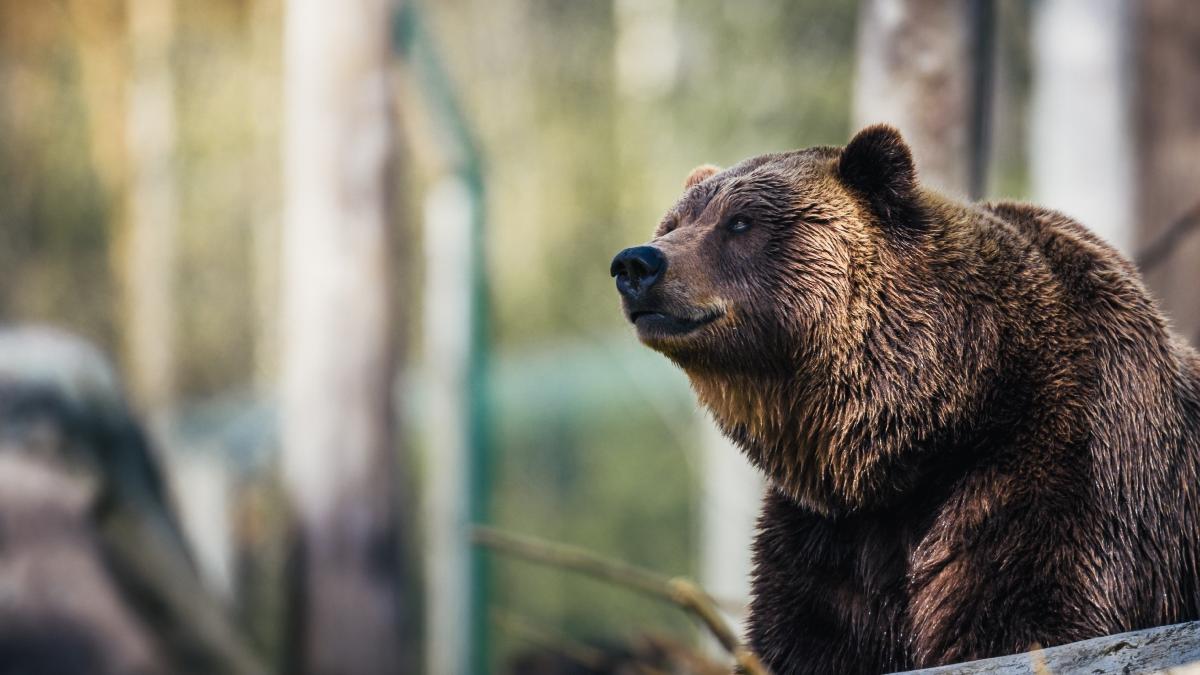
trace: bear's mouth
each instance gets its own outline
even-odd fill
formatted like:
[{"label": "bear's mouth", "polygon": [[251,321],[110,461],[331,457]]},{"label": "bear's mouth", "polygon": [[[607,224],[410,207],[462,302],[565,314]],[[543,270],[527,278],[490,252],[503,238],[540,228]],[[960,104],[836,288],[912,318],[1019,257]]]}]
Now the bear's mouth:
[{"label": "bear's mouth", "polygon": [[696,316],[688,317],[675,316],[662,311],[650,310],[638,310],[630,312],[629,319],[636,327],[640,338],[674,337],[687,335],[720,318],[724,313],[720,308],[714,308],[703,312]]}]

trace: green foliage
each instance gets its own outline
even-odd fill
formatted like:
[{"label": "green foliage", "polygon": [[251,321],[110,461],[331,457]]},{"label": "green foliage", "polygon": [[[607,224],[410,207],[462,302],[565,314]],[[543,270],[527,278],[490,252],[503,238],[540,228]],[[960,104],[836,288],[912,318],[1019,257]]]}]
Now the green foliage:
[{"label": "green foliage", "polygon": [[108,262],[110,202],[90,163],[87,119],[78,87],[78,70],[69,41],[62,35],[42,35],[44,41],[6,39],[7,32],[0,29],[0,321],[27,320],[58,323],[111,347],[114,319],[106,301],[113,288],[106,272]]}]

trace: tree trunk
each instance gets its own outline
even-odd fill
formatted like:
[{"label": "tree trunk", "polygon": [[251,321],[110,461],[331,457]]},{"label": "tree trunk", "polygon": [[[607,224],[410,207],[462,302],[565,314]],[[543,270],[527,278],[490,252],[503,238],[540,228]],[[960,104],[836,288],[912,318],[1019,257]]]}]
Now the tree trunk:
[{"label": "tree trunk", "polygon": [[291,655],[287,673],[397,673],[410,669],[401,645],[403,637],[399,547],[397,535],[394,412],[391,391],[395,361],[390,230],[393,145],[394,141],[389,33],[392,6],[385,0],[366,0],[349,4],[315,0],[293,0],[287,4],[285,24],[284,167],[282,425],[285,479],[295,514]]},{"label": "tree trunk", "polygon": [[174,393],[175,354],[174,279],[178,224],[178,210],[174,158],[176,122],[170,48],[174,31],[173,3],[159,0],[128,0],[127,9],[132,58],[125,132],[129,164],[126,222],[118,245],[122,272],[122,356],[135,402],[150,415],[150,428],[161,435]]},{"label": "tree trunk", "polygon": [[700,447],[703,454],[702,501],[700,507],[701,527],[700,580],[707,592],[725,603],[736,603],[742,611],[735,613],[724,603],[721,607],[739,635],[743,633],[748,614],[753,568],[752,552],[760,505],[766,484],[762,475],[718,428],[711,419],[701,419],[695,424],[700,430]]},{"label": "tree trunk", "polygon": [[911,146],[923,183],[951,194],[978,197],[983,185],[986,95],[990,86],[990,29],[978,19],[990,17],[991,1],[947,2],[940,0],[865,0],[860,9],[853,119],[857,129],[872,123],[886,122],[899,128]]},{"label": "tree trunk", "polygon": [[[1139,90],[1133,100],[1137,143],[1136,211],[1140,228],[1137,236],[1143,245],[1156,240],[1166,229],[1200,206],[1200,33],[1200,12],[1191,0],[1148,0],[1136,3],[1135,70]],[[1144,271],[1150,287],[1161,300],[1176,329],[1195,344],[1200,344],[1200,234],[1194,232],[1182,238],[1162,264]]]},{"label": "tree trunk", "polygon": [[1031,108],[1031,136],[1029,149],[1033,199],[1040,204],[1066,212],[1121,250],[1130,252],[1132,241],[1130,222],[1131,178],[1130,173],[1131,147],[1127,109],[1126,52],[1126,5],[1119,0],[1047,0],[1034,6],[1032,38],[1034,72]]},{"label": "tree trunk", "polygon": [[268,395],[279,376],[280,317],[277,310],[280,298],[280,212],[279,119],[281,111],[280,93],[281,26],[285,0],[255,0],[251,7],[248,57],[251,73],[252,92],[247,103],[247,114],[252,115],[252,144],[249,164],[254,168],[251,178],[254,182],[249,204],[252,227],[255,340],[254,351],[255,387]]},{"label": "tree trunk", "polygon": [[469,372],[470,352],[469,336],[463,328],[471,324],[471,290],[470,250],[472,195],[459,179],[444,176],[429,193],[425,206],[425,278],[423,298],[428,409],[426,446],[437,450],[428,463],[424,505],[427,570],[426,636],[428,672],[467,673],[470,666],[470,543],[464,535],[469,528],[470,444]]}]

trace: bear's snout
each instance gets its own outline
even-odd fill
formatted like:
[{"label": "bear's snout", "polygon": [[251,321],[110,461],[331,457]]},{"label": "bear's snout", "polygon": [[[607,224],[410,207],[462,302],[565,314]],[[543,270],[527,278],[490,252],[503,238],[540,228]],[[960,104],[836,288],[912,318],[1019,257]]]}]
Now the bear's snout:
[{"label": "bear's snout", "polygon": [[631,301],[640,299],[662,276],[667,264],[666,259],[658,248],[650,246],[638,246],[625,249],[616,255],[610,264],[610,275],[616,278],[617,289],[621,295]]}]

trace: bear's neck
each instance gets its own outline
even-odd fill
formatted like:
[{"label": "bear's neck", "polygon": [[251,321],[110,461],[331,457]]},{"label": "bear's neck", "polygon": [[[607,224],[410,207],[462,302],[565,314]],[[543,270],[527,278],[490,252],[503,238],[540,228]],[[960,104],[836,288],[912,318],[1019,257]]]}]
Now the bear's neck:
[{"label": "bear's neck", "polygon": [[689,373],[694,391],[722,430],[771,481],[776,488],[802,505],[829,516],[879,504],[903,490],[907,481],[897,468],[896,457],[910,457],[908,450],[920,442],[911,426],[897,418],[909,411],[885,410],[869,404],[870,398],[851,395],[852,388],[833,382],[821,382],[801,374],[775,377],[730,375],[698,376]]},{"label": "bear's neck", "polygon": [[[839,356],[774,374],[687,373],[697,396],[723,430],[782,493],[817,512],[829,515],[887,506],[891,501],[916,488],[924,478],[926,458],[938,456],[957,447],[971,444],[991,430],[978,428],[982,409],[997,410],[1010,404],[996,399],[988,385],[1000,366],[985,355],[995,346],[991,344],[976,352],[941,348],[933,335],[913,335],[903,343],[904,353],[881,355],[885,347],[870,334],[860,344],[849,346]],[[958,373],[952,382],[928,376],[932,373]]]},{"label": "bear's neck", "polygon": [[769,378],[750,376],[689,377],[701,403],[708,409],[721,429],[768,478],[775,488],[801,505],[826,516],[884,507],[918,487],[925,478],[925,458],[943,456],[949,447],[973,443],[972,437],[978,432],[961,423],[989,402],[969,400],[973,393],[965,390],[939,398],[942,393],[908,392],[904,395],[890,395],[867,384],[797,375]]}]

